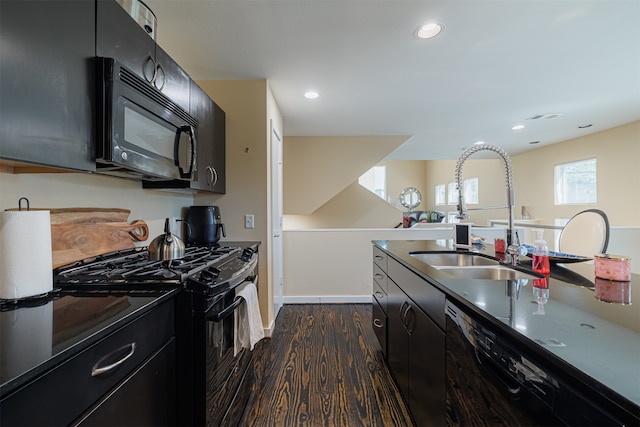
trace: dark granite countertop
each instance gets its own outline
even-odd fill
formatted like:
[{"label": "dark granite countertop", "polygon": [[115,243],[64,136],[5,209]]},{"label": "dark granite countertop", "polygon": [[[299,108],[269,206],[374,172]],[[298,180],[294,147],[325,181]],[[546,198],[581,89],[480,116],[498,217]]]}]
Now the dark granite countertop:
[{"label": "dark granite countertop", "polygon": [[58,294],[54,292],[50,296],[18,305],[3,304],[0,309],[0,398],[3,398],[45,372],[76,355],[116,330],[136,319],[163,302],[172,298],[180,290],[176,288],[128,295],[109,293],[70,293]]},{"label": "dark granite countertop", "polygon": [[[640,419],[640,301],[634,304],[633,297],[640,298],[640,275],[632,274],[631,282],[596,281],[593,263],[552,264],[547,291],[542,291],[543,282],[525,279],[520,281],[463,279],[454,278],[442,270],[434,268],[411,256],[409,252],[456,251],[451,240],[428,241],[374,241],[374,243],[402,264],[443,291],[452,302],[479,316],[498,331],[505,333],[562,374],[570,376]],[[485,245],[481,248],[474,245],[471,251],[504,261],[505,255],[495,253],[492,245]],[[518,269],[531,273],[531,259],[525,256],[521,260]]]}]

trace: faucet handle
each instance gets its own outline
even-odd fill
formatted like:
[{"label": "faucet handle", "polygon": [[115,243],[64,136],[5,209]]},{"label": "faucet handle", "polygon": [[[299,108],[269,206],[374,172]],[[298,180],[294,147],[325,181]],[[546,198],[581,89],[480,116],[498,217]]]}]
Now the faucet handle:
[{"label": "faucet handle", "polygon": [[508,253],[512,255],[524,256],[527,255],[528,251],[526,247],[521,245],[515,244],[513,244],[508,247]]},{"label": "faucet handle", "polygon": [[508,252],[511,256],[512,261],[512,265],[517,265],[519,260],[519,256],[522,256],[527,255],[528,251],[527,251],[526,247],[523,246],[518,244],[513,244],[508,246],[507,250]]}]

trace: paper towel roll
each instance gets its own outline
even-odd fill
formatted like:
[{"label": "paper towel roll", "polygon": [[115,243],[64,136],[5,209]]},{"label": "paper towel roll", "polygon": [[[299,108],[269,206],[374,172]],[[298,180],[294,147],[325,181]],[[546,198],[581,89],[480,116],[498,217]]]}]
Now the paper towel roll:
[{"label": "paper towel roll", "polygon": [[22,211],[0,211],[0,299],[16,299],[40,295],[51,291],[53,287],[51,229],[50,222],[50,212],[41,210],[35,211]]}]

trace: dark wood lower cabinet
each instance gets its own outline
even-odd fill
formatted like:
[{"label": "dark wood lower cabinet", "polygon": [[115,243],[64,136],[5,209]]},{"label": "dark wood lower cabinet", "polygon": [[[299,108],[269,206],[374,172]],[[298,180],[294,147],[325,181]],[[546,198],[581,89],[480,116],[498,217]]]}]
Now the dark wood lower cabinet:
[{"label": "dark wood lower cabinet", "polygon": [[[417,426],[443,426],[446,422],[446,382],[445,359],[445,333],[402,289],[403,282],[396,284],[390,276],[387,285],[387,362]],[[425,281],[423,287],[432,286]]]},{"label": "dark wood lower cabinet", "polygon": [[176,381],[175,370],[175,339],[173,339],[153,354],[145,363],[76,422],[74,425],[91,426],[169,426],[176,425],[175,398]]}]

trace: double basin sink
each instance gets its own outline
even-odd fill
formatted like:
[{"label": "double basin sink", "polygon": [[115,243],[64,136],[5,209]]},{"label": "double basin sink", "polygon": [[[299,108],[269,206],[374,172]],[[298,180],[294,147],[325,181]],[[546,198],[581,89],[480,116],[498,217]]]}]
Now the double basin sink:
[{"label": "double basin sink", "polygon": [[460,253],[448,252],[444,253],[426,252],[413,252],[409,254],[414,258],[446,274],[457,278],[491,280],[504,280],[535,279],[539,277],[520,271],[503,264],[496,260],[473,253]]}]

